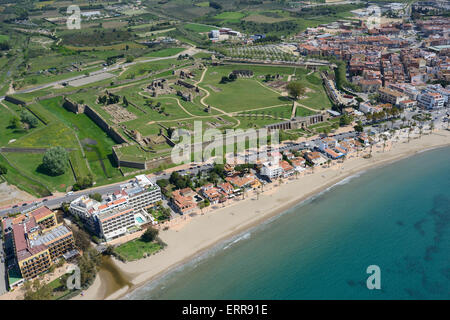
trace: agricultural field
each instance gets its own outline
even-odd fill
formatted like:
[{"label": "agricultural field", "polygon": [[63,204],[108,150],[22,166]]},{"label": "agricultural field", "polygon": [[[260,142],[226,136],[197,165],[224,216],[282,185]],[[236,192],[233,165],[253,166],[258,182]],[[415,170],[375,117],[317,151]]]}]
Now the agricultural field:
[{"label": "agricultural field", "polygon": [[239,46],[235,47],[230,47],[225,50],[227,56],[239,58],[278,61],[294,62],[298,61],[299,57],[290,52],[283,51],[279,45],[268,44],[268,45]]},{"label": "agricultural field", "polygon": [[191,31],[195,32],[200,33],[208,32],[212,30],[217,29],[217,27],[201,24],[190,23],[185,25],[184,24],[184,28]]}]

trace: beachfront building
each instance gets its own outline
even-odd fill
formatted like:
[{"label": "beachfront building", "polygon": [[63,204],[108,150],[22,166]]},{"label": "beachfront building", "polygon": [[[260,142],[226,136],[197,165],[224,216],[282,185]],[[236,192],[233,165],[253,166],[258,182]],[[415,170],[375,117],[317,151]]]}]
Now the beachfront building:
[{"label": "beachfront building", "polygon": [[283,170],[282,175],[285,178],[292,176],[295,172],[294,167],[288,162],[284,160],[280,162],[280,166],[282,169]]},{"label": "beachfront building", "polygon": [[300,157],[297,157],[293,159],[292,158],[291,163],[295,171],[300,172],[304,171],[305,169],[306,160],[304,158]]},{"label": "beachfront building", "polygon": [[263,163],[260,171],[261,175],[263,175],[267,177],[272,180],[272,179],[276,179],[278,177],[283,174],[283,169],[280,165],[278,161],[276,162],[272,162],[268,161],[270,162],[265,162]]},{"label": "beachfront building", "polygon": [[418,95],[418,106],[427,109],[439,109],[444,107],[444,98],[440,93],[434,92],[424,92]]},{"label": "beachfront building", "polygon": [[318,166],[322,165],[326,163],[328,159],[321,154],[322,153],[315,151],[317,152],[309,152],[305,154],[305,159],[314,166]]},{"label": "beachfront building", "polygon": [[177,211],[182,214],[188,214],[193,212],[198,208],[197,203],[203,200],[196,192],[189,188],[182,189],[176,190],[172,192],[170,203],[174,208]]},{"label": "beachfront building", "polygon": [[224,201],[221,199],[226,199],[226,194],[222,193],[220,189],[216,187],[211,183],[209,183],[200,188],[201,192],[201,194],[212,204],[216,204],[220,202],[218,201]]},{"label": "beachfront building", "polygon": [[135,180],[128,184],[124,186],[123,191],[128,199],[128,204],[136,211],[143,208],[147,208],[153,205],[157,202],[161,200],[161,192],[160,187],[156,184],[152,183],[149,178],[145,175],[137,175]]},{"label": "beachfront building", "polygon": [[99,237],[109,241],[125,234],[132,228],[138,224],[136,220],[139,217],[143,218],[140,214],[142,210],[153,206],[161,199],[161,192],[159,186],[153,183],[144,175],[140,175],[129,183],[122,185],[120,190],[117,190],[111,194],[106,196],[101,203],[85,195],[81,196],[73,201],[69,207],[69,212],[74,215],[80,218],[90,231]]},{"label": "beachfront building", "polygon": [[12,230],[11,230],[16,261],[21,274],[22,278],[26,280],[32,279],[46,271],[65,254],[74,250],[75,246],[72,232],[69,228],[62,224],[57,224],[56,216],[51,210],[46,207],[41,207],[33,211],[11,218],[6,219]]},{"label": "beachfront building", "polygon": [[319,150],[326,154],[328,157],[334,160],[340,158],[346,154],[346,151],[340,147],[340,145],[337,140],[336,140],[332,138],[328,137],[323,139],[319,142]]},{"label": "beachfront building", "polygon": [[136,225],[134,214],[134,210],[129,206],[125,205],[111,210],[104,211],[98,214],[96,218],[97,218],[99,229],[99,235],[107,241],[109,241],[125,234],[128,230]]},{"label": "beachfront building", "polygon": [[225,194],[227,198],[233,198],[234,196],[234,192],[235,190],[233,186],[229,182],[225,182],[220,184],[219,183],[218,187],[222,192],[223,193]]}]

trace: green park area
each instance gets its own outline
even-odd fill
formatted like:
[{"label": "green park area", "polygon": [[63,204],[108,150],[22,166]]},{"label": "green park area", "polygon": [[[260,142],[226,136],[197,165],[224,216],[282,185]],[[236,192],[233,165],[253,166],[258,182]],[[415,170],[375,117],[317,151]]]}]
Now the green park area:
[{"label": "green park area", "polygon": [[147,242],[140,238],[130,241],[115,248],[114,252],[126,261],[131,261],[138,260],[144,257],[155,253],[162,249],[161,243],[151,241]]},{"label": "green park area", "polygon": [[[329,109],[331,104],[323,88],[319,72],[291,66],[228,64],[213,65],[209,61],[211,54],[201,52],[191,59],[175,59],[169,58],[185,49],[178,47],[158,50],[148,55],[162,60],[148,61],[139,61],[116,71],[113,78],[73,88],[69,85],[65,87],[50,87],[27,93],[20,93],[15,96],[28,104],[24,107],[3,100],[0,106],[0,125],[4,133],[0,137],[0,146],[12,148],[42,148],[40,151],[23,150],[19,152],[9,150],[1,153],[0,162],[11,168],[4,178],[15,183],[30,193],[42,195],[57,191],[65,192],[89,176],[98,185],[120,181],[125,175],[135,173],[136,169],[123,167],[119,169],[113,155],[113,146],[119,144],[112,137],[85,113],[76,114],[63,107],[64,96],[77,103],[88,105],[112,128],[127,140],[128,145],[114,148],[120,161],[144,162],[169,156],[172,149],[166,138],[177,128],[193,131],[195,121],[202,121],[203,130],[215,128],[219,130],[257,128],[290,119],[294,116],[309,116],[320,110]],[[63,174],[49,175],[42,167],[45,150],[57,146],[65,148],[68,155],[68,165]],[[297,107],[294,114],[292,99],[285,88],[290,80],[300,82],[305,89],[304,95],[299,97]],[[153,79],[165,79],[167,90],[155,95],[148,88]],[[36,119],[34,128],[24,125],[12,128],[10,119],[23,117]],[[246,70],[251,72],[251,76],[238,76],[229,80],[233,70]],[[100,98],[109,94],[118,97],[114,103],[100,102]],[[144,143],[136,141],[135,131],[146,139]],[[178,79],[194,86],[191,90],[178,83]],[[180,95],[191,92],[192,97],[190,101]],[[190,77],[180,78],[180,71],[187,72]],[[50,93],[56,97],[48,98]]]}]

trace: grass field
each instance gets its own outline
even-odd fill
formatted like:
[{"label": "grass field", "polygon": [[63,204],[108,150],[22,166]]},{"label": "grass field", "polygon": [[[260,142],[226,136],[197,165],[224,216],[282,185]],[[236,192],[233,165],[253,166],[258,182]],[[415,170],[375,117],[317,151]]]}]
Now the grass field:
[{"label": "grass field", "polygon": [[243,18],[247,15],[246,14],[241,12],[233,11],[229,11],[231,12],[223,12],[215,16],[214,17],[214,18],[222,20],[225,23],[237,23]]},{"label": "grass field", "polygon": [[185,48],[168,48],[161,50],[152,52],[145,55],[145,56],[150,57],[168,57],[173,56],[185,50]]},{"label": "grass field", "polygon": [[[287,74],[293,72],[293,68],[276,68],[253,66],[245,66],[245,69],[253,70],[255,74],[252,78],[239,78],[234,82],[222,84],[220,83],[222,76],[228,76],[231,71],[240,68],[244,68],[241,66],[220,66],[220,67],[208,69],[207,73],[201,85],[210,92],[210,96],[204,101],[227,112],[233,112],[245,110],[279,105],[288,103],[286,98],[268,88],[258,80],[258,76],[269,73],[282,73]],[[220,90],[216,91],[208,88],[208,84]]]},{"label": "grass field", "polygon": [[162,249],[161,245],[157,243],[153,242],[145,242],[140,239],[136,239],[128,242],[119,246],[114,249],[117,253],[128,261],[132,261],[140,259],[144,257],[144,254],[150,255],[155,253]]},{"label": "grass field", "polygon": [[[96,180],[101,180],[121,175],[120,172],[114,166],[112,155],[112,146],[116,144],[109,136],[92,121],[89,117],[84,114],[75,114],[66,110],[62,106],[62,98],[58,97],[41,101],[41,105],[57,117],[60,121],[73,130],[73,138],[76,139],[75,134],[77,135],[79,140],[83,147],[86,155],[87,160]],[[81,168],[81,173],[90,172],[86,167],[85,161],[80,153],[72,156],[75,161]]]},{"label": "grass field", "polygon": [[0,164],[6,166],[8,170],[7,174],[2,176],[9,184],[17,186],[20,189],[33,195],[37,197],[43,197],[51,195],[51,192],[47,188],[16,168],[9,164],[4,156],[5,155],[0,154]]},{"label": "grass field", "polygon": [[210,31],[219,28],[217,27],[200,24],[190,23],[185,25],[184,24],[185,29],[196,32],[201,33]]},{"label": "grass field", "polygon": [[59,176],[50,176],[43,171],[41,166],[42,162],[43,154],[33,153],[5,153],[2,155],[6,156],[9,161],[14,163],[15,166],[22,172],[45,185],[49,189],[52,191],[56,191],[65,192],[69,186],[73,185],[75,181],[72,171],[68,168],[65,173]]}]

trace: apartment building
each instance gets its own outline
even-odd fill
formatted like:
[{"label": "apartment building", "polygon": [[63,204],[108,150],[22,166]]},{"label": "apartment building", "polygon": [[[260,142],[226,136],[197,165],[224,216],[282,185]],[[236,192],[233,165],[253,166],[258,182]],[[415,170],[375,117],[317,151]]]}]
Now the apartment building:
[{"label": "apartment building", "polygon": [[72,231],[67,227],[62,224],[57,224],[55,214],[45,207],[41,207],[29,213],[23,214],[15,218],[9,218],[12,226],[12,235],[13,243],[17,264],[24,279],[29,280],[48,270],[61,256],[75,248],[74,240]]},{"label": "apartment building", "polygon": [[418,106],[427,109],[436,109],[443,108],[444,106],[444,101],[445,103],[444,97],[440,94],[436,92],[422,92],[418,97]]},{"label": "apartment building", "polygon": [[69,209],[70,213],[79,217],[85,224],[90,231],[107,241],[111,240],[125,234],[131,228],[136,225],[135,216],[140,210],[156,205],[154,204],[161,200],[161,192],[159,186],[153,183],[144,175],[140,175],[129,183],[122,185],[120,190],[116,190],[115,192],[104,197],[103,201],[99,202],[85,195],[76,199],[70,204]]},{"label": "apartment building", "polygon": [[380,100],[384,102],[390,103],[393,105],[397,105],[403,100],[407,100],[408,96],[407,95],[395,90],[390,89],[386,87],[382,87],[378,89],[378,92],[380,96]]},{"label": "apartment building", "polygon": [[276,162],[267,162],[263,163],[260,171],[261,175],[267,176],[270,179],[274,179],[278,177],[283,174],[283,168],[280,166],[278,161]]},{"label": "apartment building", "polygon": [[107,241],[109,241],[122,235],[126,233],[128,229],[136,225],[134,214],[132,208],[128,206],[123,206],[118,208],[104,212],[102,212],[96,217],[98,221],[101,236]]},{"label": "apartment building", "polygon": [[161,200],[161,191],[159,186],[153,183],[144,175],[136,176],[136,180],[123,190],[125,194],[128,199],[128,204],[135,210],[149,207],[153,205],[157,202]]}]

